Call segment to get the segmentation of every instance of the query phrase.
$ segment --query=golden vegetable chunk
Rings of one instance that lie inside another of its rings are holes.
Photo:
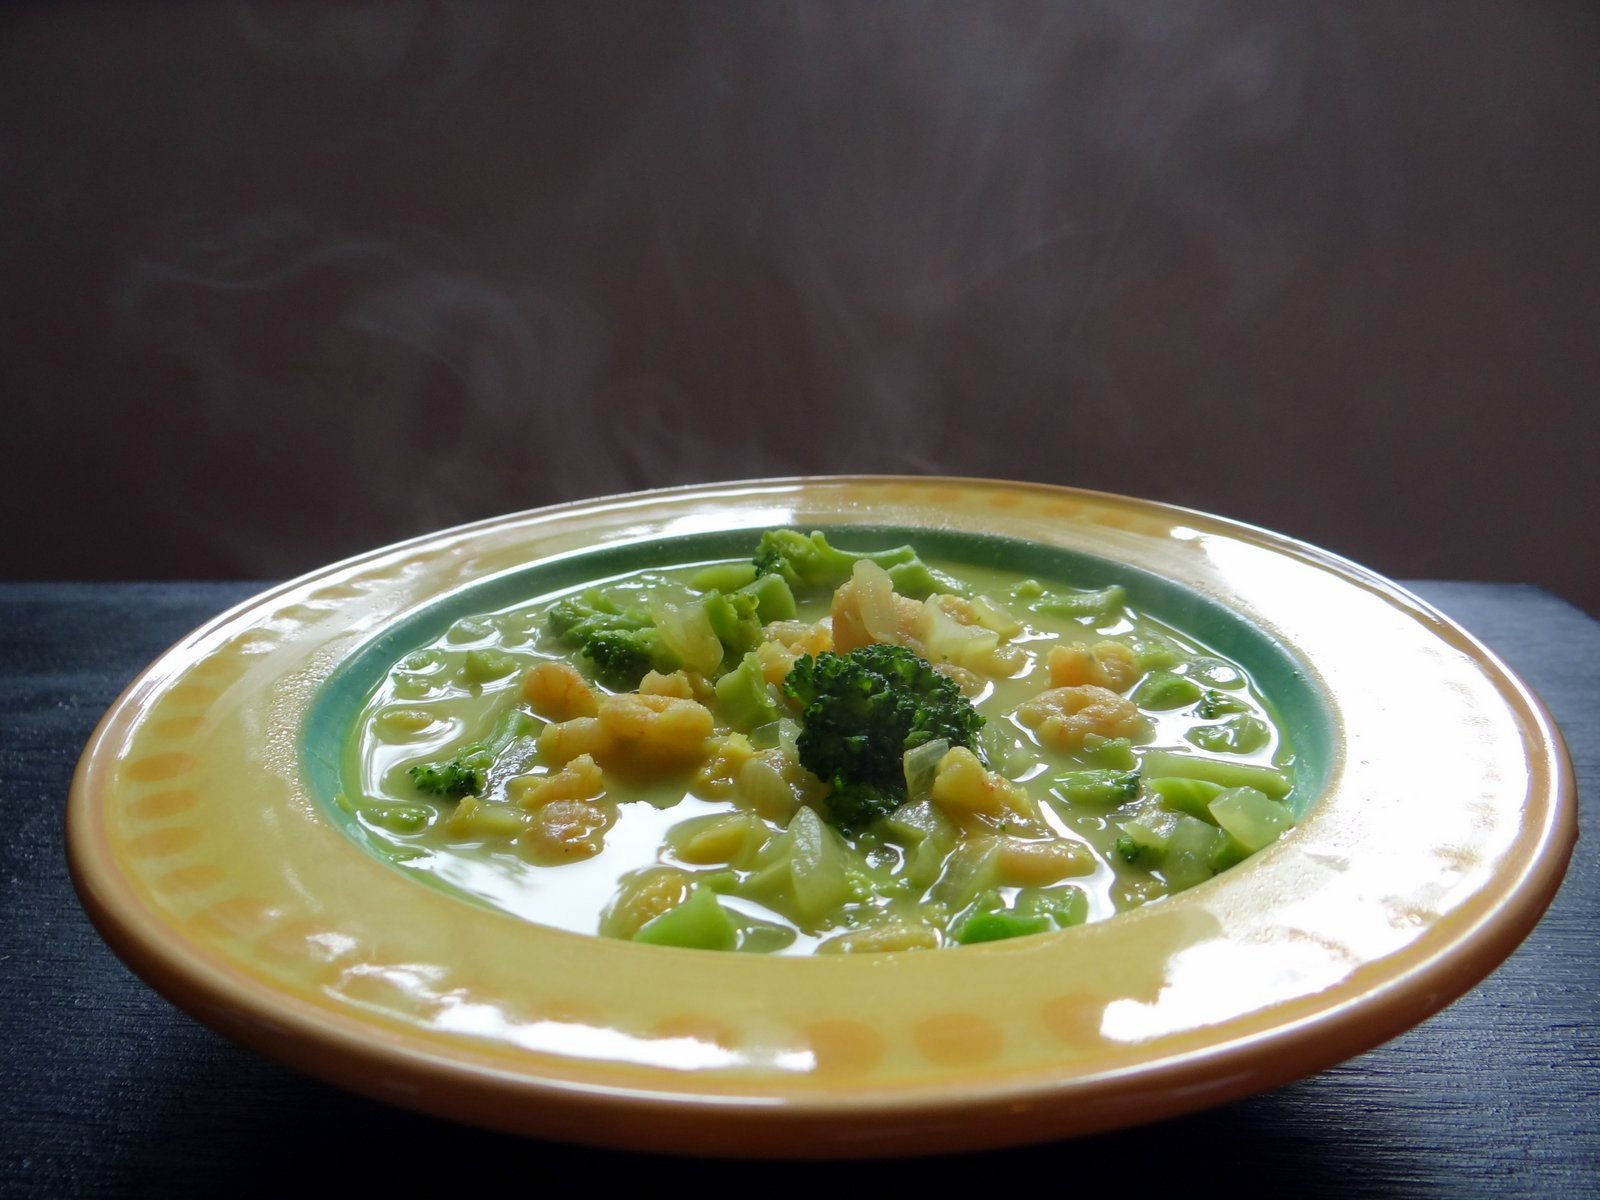
[[[663,674],[652,670],[646,674],[640,682],[638,690],[640,694],[670,696],[688,700],[696,699],[696,692],[687,674],[682,669],[668,674]]]
[[[1017,716],[1025,726],[1036,731],[1042,742],[1053,749],[1070,752],[1080,749],[1086,736],[1095,734],[1108,738],[1138,738],[1144,734],[1146,726],[1136,706],[1130,701],[1103,687],[1092,685],[1080,685],[1049,689],[1017,708]]]
[[[848,954],[889,952],[916,949],[936,949],[940,943],[939,931],[927,925],[898,921],[891,921],[847,933],[822,942],[818,947],[819,952]]]
[[[614,806],[591,800],[556,800],[539,809],[521,841],[536,860],[551,864],[581,860],[598,854],[604,846],[604,835],[616,818]]]
[[[836,653],[844,654],[875,642],[884,642],[916,648],[915,631],[924,614],[921,602],[894,593],[888,573],[876,564],[863,560],[855,564],[852,578],[835,591],[831,610],[833,647]]]
[[[940,759],[932,786],[932,801],[939,809],[957,820],[969,815],[1004,817],[1008,815],[1031,817],[1032,807],[1022,789],[996,773],[986,770],[972,751],[964,747],[954,747]]]
[[[581,717],[563,722],[550,724],[540,731],[537,741],[538,753],[541,761],[558,767],[581,755],[589,755],[598,759],[609,754],[613,747],[614,739],[597,717]]]
[[[1091,848],[1078,842],[1063,840],[1038,840],[1007,837],[1001,839],[997,860],[1000,877],[1004,884],[1018,886],[1045,886],[1069,877],[1091,874],[1095,868],[1095,857]]]
[[[593,717],[598,710],[598,700],[594,691],[574,666],[566,662],[546,661],[535,665],[524,675],[521,686],[522,697],[535,714],[550,722],[562,722],[582,717]]]
[[[1122,643],[1104,640],[1091,647],[1079,645],[1056,645],[1048,654],[1047,665],[1052,686],[1059,687],[1093,685],[1117,692],[1126,691],[1144,674],[1132,650]]]
[[[567,763],[563,768],[553,774],[520,776],[507,781],[507,798],[527,810],[532,811],[558,800],[592,799],[604,794],[605,782],[602,771],[591,755],[581,754]]]
[[[727,799],[734,793],[737,776],[743,765],[755,756],[756,752],[745,735],[733,731],[712,739],[708,748],[709,756],[697,772],[690,788],[697,795],[707,799]]]
[[[692,765],[706,758],[714,727],[712,714],[705,706],[694,701],[672,696],[626,693],[601,699],[598,720],[601,730],[611,741],[595,756],[608,765],[612,762],[657,768]]]

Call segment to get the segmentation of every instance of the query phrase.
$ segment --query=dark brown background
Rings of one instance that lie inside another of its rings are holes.
[[[0,10],[0,399],[7,428],[0,577],[277,577],[442,524],[563,499],[696,480],[801,472],[943,472],[1030,478],[1129,492],[1207,508],[1303,536],[1399,576],[1533,580],[1600,612],[1600,557],[1593,548],[1600,314],[1600,6],[1591,3],[851,4],[272,4],[16,4]]]

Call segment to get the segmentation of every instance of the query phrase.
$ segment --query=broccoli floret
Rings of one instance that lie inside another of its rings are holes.
[[[677,669],[677,659],[666,646],[659,632],[653,628],[641,629],[609,629],[596,631],[584,641],[580,653],[593,665],[595,677],[606,686],[616,690],[630,690],[637,687],[645,674],[652,670],[667,672]]]
[[[898,807],[907,798],[902,758],[907,750],[939,738],[953,746],[971,746],[984,721],[953,682],[911,651],[894,645],[872,644],[841,655],[827,652],[798,659],[785,679],[784,692],[802,705],[802,731],[796,743],[801,764],[833,787],[828,801],[834,823],[847,828],[864,825]]]
[[[412,766],[407,772],[415,787],[422,792],[457,799],[470,795],[480,795],[488,788],[490,772],[498,758],[532,726],[529,718],[518,709],[503,715],[487,738],[464,745],[449,760]]]
[[[831,546],[822,532],[816,530],[808,536],[792,530],[777,529],[764,532],[753,560],[758,577],[779,574],[793,589],[832,590],[850,579],[856,562],[862,560],[874,562],[888,571],[896,591],[914,598],[922,598],[937,591],[963,594],[966,589],[960,582],[934,571],[921,561],[915,550],[908,545],[864,553],[849,552]]]
[[[596,676],[604,685],[620,691],[635,688],[650,669],[669,673],[680,665],[654,625],[649,611],[643,608],[622,609],[602,593],[591,591],[580,597],[567,597],[553,604],[545,618],[550,632],[567,645],[574,647],[592,664]]]

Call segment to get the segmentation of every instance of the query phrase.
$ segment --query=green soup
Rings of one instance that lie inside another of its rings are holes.
[[[1290,828],[1314,786],[1290,738],[1317,740],[1317,714],[1281,721],[1271,684],[1291,690],[1297,672],[1279,649],[1197,598],[1128,570],[1124,588],[1105,563],[1057,579],[998,566],[1049,567],[986,539],[931,535],[928,561],[908,546],[844,553],[820,537],[776,531],[733,558],[691,553],[728,547],[728,536],[686,547],[686,556],[581,579],[582,564],[544,570],[533,598],[507,598],[507,581],[477,593],[486,607],[418,617],[363,654],[325,708],[358,709],[337,750],[338,805],[357,836],[402,869],[528,920],[577,932],[683,947],[791,954],[927,949],[1046,932],[1107,917],[1197,884],[1264,847]],[[1162,595],[1255,653],[1255,673],[1134,604]],[[327,746],[326,717],[309,741]]]

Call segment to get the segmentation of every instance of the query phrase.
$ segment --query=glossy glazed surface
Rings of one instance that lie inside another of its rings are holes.
[[[1469,637],[1382,579],[1287,539],[1165,506],[1045,487],[952,480],[841,479],[724,485],[627,497],[515,516],[422,539],[331,568],[247,603],[175,647],[128,690],[87,747],[71,798],[69,843],[79,890],[103,934],[148,980],[203,1020],[285,1060],[375,1095],[466,1120],[583,1141],[716,1153],[852,1154],[1009,1143],[1148,1120],[1273,1085],[1377,1043],[1436,1009],[1488,972],[1532,926],[1558,882],[1574,837],[1570,766],[1538,703]],[[544,929],[416,885],[353,846],[309,796],[297,750],[306,706],[342,660],[401,619],[456,589],[535,559],[666,535],[787,524],[849,524],[876,523],[996,532],[1129,564],[1226,604],[1310,665],[1337,727],[1329,787],[1294,834],[1233,871],[1175,898],[1101,924],[950,953],[843,959],[754,959],[613,943]]]

